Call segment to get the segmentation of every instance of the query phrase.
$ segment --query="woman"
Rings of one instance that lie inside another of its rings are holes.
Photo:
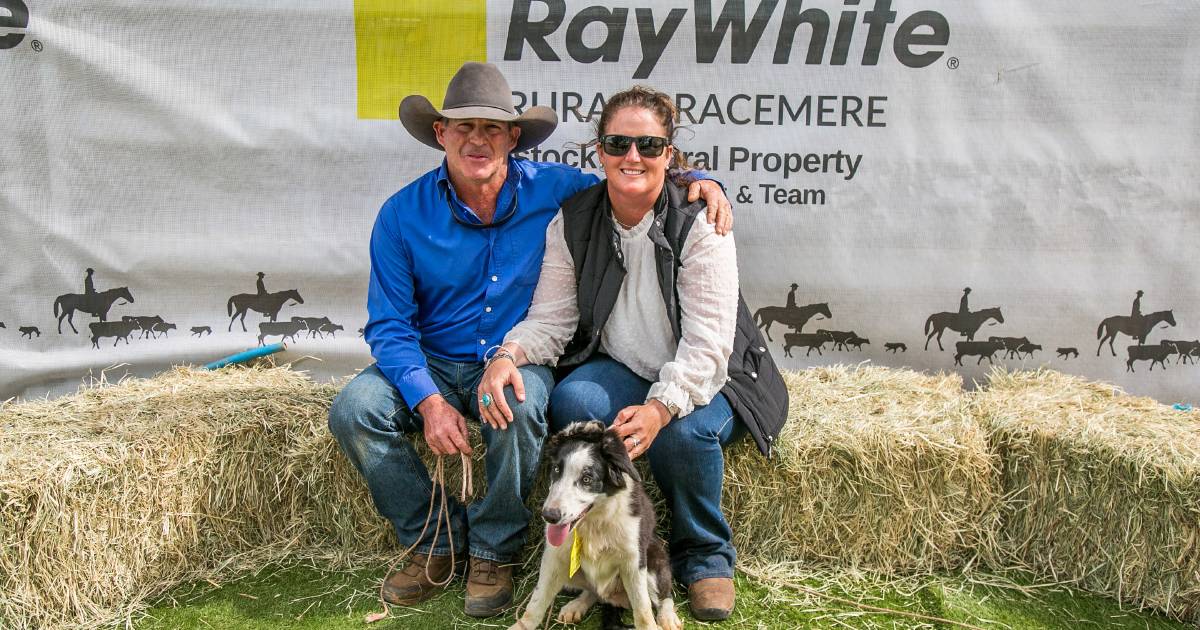
[[[557,431],[573,421],[595,417],[612,425],[633,459],[645,454],[672,513],[670,548],[675,578],[688,585],[692,615],[701,620],[723,619],[732,612],[734,552],[731,531],[720,510],[723,449],[748,430],[766,455],[785,418],[788,394],[739,294],[736,255],[732,235],[719,236],[710,224],[695,220],[699,205],[686,202],[685,191],[666,177],[669,166],[684,166],[674,148],[676,110],[667,94],[636,86],[610,97],[597,123],[597,142],[606,180],[569,198],[547,229],[546,251],[533,302],[525,321],[515,327],[489,361],[478,390],[481,413],[489,423],[505,428],[510,418],[502,389],[511,384],[519,400],[523,389],[517,367],[531,362],[573,369],[550,395],[551,429]]]

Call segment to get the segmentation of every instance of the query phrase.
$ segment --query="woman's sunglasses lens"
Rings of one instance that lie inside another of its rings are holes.
[[[627,136],[606,136],[603,140],[602,147],[605,153],[614,156],[622,156],[627,153],[634,139]]]
[[[661,155],[665,146],[665,140],[654,136],[642,136],[637,139],[637,148],[639,153],[644,157],[657,157]]]

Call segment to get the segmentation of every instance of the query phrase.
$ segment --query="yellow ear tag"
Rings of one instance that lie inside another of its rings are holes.
[[[581,554],[583,553],[584,541],[579,535],[577,530],[572,532],[573,536],[570,554],[570,562],[568,576],[572,578],[581,566]]]

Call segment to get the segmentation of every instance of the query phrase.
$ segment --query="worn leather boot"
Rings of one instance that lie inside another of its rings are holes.
[[[512,566],[499,564],[482,558],[471,557],[466,590],[465,614],[477,618],[490,617],[503,612],[512,602],[513,595]]]
[[[408,606],[424,601],[442,591],[445,587],[434,584],[434,582],[444,582],[449,578],[453,567],[449,556],[431,556],[414,552],[407,560],[404,566],[388,575],[382,589],[383,599],[390,604]]]
[[[689,587],[689,606],[694,619],[705,621],[725,620],[731,613],[734,607],[735,599],[734,584],[732,578],[705,578],[692,583]]]

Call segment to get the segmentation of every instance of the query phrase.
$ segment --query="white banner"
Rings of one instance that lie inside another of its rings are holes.
[[[390,2],[123,2],[0,0],[0,295],[0,398],[67,392],[89,375],[149,374],[178,363],[204,363],[258,344],[261,321],[326,317],[343,330],[300,332],[282,357],[322,377],[347,374],[371,361],[357,330],[364,325],[370,227],[383,200],[440,161],[441,155],[410,138],[395,117],[400,98],[419,91],[439,105],[449,75],[465,60],[487,59],[506,72],[518,106],[549,105],[562,121],[554,135],[529,157],[594,168],[588,119],[608,93],[642,82],[676,96],[686,126],[679,147],[726,185],[733,202],[743,294],[768,328],[775,356],[785,368],[862,361],[983,376],[990,364],[1053,368],[1111,382],[1167,402],[1200,402],[1200,285],[1195,251],[1200,241],[1200,7],[1194,3],[1069,2],[1054,0],[964,3],[948,0],[694,1],[567,3],[561,0],[471,1],[421,9]],[[278,295],[277,304],[258,301],[260,271],[263,291]]]

